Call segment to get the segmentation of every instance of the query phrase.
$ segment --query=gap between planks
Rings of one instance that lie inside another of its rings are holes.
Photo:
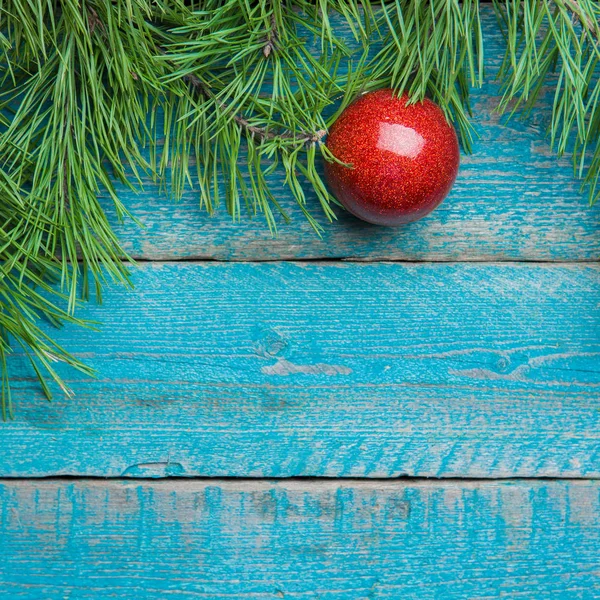
[[[512,476],[470,477],[435,477],[413,476],[379,477],[315,476],[263,477],[224,476],[160,476],[156,477],[110,476],[97,476],[61,475],[37,476],[0,476],[0,485],[29,481],[33,482],[62,483],[72,482],[107,483],[111,482],[132,483],[154,483],[161,482],[209,484],[257,484],[274,485],[281,484],[286,485],[290,484],[323,486],[334,485],[338,482],[354,486],[376,486],[396,484],[406,486],[434,487],[453,483],[478,485],[497,482],[516,483],[541,482],[545,483],[560,482],[600,482],[599,477],[573,476],[550,477],[546,476],[526,476],[516,477]]]
[[[437,258],[409,259],[377,258],[340,258],[324,257],[268,259],[254,258],[250,259],[240,258],[233,258],[225,260],[209,257],[195,257],[188,257],[161,259],[138,258],[134,257],[130,260],[122,259],[122,262],[135,266],[155,263],[160,264],[199,263],[197,264],[214,263],[225,265],[232,263],[251,263],[270,264],[289,263],[294,264],[313,263],[325,265],[350,264],[434,264],[457,265],[465,264],[492,265],[501,265],[505,266],[516,265],[538,266],[555,265],[565,266],[592,265],[600,264],[600,259],[582,259],[572,260],[552,259],[542,260],[538,259],[532,260],[523,259],[519,260],[494,258],[488,259],[475,257],[471,260],[461,260]]]

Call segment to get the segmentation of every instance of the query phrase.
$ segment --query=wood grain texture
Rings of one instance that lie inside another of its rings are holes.
[[[600,259],[600,205],[589,208],[586,193],[581,193],[568,158],[559,160],[551,153],[545,135],[553,95],[549,92],[531,117],[524,121],[503,119],[495,111],[501,92],[493,81],[505,49],[491,7],[482,6],[487,58],[485,88],[473,92],[474,124],[480,137],[476,142],[472,156],[463,156],[460,174],[453,191],[444,204],[422,221],[395,229],[376,227],[362,223],[339,210],[339,221],[331,225],[322,218],[318,219],[325,228],[322,239],[316,236],[294,204],[280,177],[273,180],[275,195],[293,218],[291,225],[280,222],[279,236],[273,240],[261,216],[235,224],[223,209],[211,218],[199,210],[197,192],[189,190],[178,205],[167,199],[147,180],[143,194],[135,195],[120,187],[121,200],[146,227],[141,230],[131,222],[121,225],[112,217],[126,249],[136,258],[169,260],[183,258],[199,258],[226,260],[259,260],[335,258],[349,258],[367,260],[548,260],[575,261]],[[309,206],[315,215],[320,215],[316,198],[309,197]]]
[[[227,482],[213,481],[118,482],[5,481],[0,486],[0,595],[11,600],[135,598],[291,599],[358,600],[498,599],[503,598],[582,600],[600,597],[600,484],[596,482],[375,482]]]
[[[278,263],[147,263],[135,273],[136,291],[109,290],[102,307],[90,305],[82,315],[107,321],[101,333],[64,330],[56,338],[99,370],[98,381],[64,372],[77,397],[44,402],[22,356],[12,361],[17,420],[3,424],[0,476],[87,475],[114,476],[344,476],[389,477],[402,475],[455,477],[600,476],[600,265],[351,264]]]

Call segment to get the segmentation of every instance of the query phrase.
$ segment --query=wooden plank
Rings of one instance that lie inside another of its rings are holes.
[[[203,258],[225,260],[251,260],[341,258],[368,260],[553,260],[572,261],[600,259],[600,206],[588,208],[586,193],[581,193],[568,158],[560,160],[551,154],[545,134],[553,95],[549,92],[532,117],[524,122],[513,120],[508,123],[495,112],[501,92],[494,80],[504,49],[504,43],[496,25],[492,7],[482,7],[485,35],[487,85],[473,92],[474,123],[480,137],[475,143],[473,156],[463,156],[460,174],[452,193],[443,205],[422,221],[396,229],[369,226],[339,211],[339,221],[330,225],[322,218],[318,219],[325,228],[322,239],[318,238],[307,224],[283,185],[281,177],[273,182],[277,198],[294,219],[290,225],[280,222],[279,236],[273,240],[261,217],[235,225],[222,209],[212,219],[199,210],[197,192],[189,190],[177,206],[160,194],[150,181],[145,182],[145,191],[137,196],[120,187],[120,195],[132,213],[144,223],[146,229],[140,230],[130,222],[117,227],[126,249],[135,257],[149,259]],[[315,215],[319,215],[318,202],[311,196],[308,204]]]
[[[209,481],[122,482],[116,481],[4,481],[0,486],[0,578],[3,596],[12,600],[127,598],[318,598],[330,600],[385,599],[395,600],[532,598],[589,599],[600,596],[600,484],[596,481],[429,482],[283,481]]]
[[[314,263],[145,263],[135,274],[136,292],[110,289],[101,308],[91,304],[81,315],[107,322],[101,333],[67,329],[56,333],[58,341],[99,369],[98,381],[64,372],[77,397],[46,404],[22,356],[12,360],[17,419],[3,425],[0,476],[39,476],[57,474],[116,476],[340,476],[393,477],[401,475],[457,477],[566,476],[599,477],[600,467],[600,265],[529,265]]]

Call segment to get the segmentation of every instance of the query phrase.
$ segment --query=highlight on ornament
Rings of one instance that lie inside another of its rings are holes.
[[[332,126],[326,143],[328,148],[339,162],[325,162],[325,175],[331,192],[346,209],[357,217],[370,223],[387,226],[396,226],[420,219],[436,208],[448,194],[457,176],[459,165],[459,145],[455,130],[448,122],[441,108],[429,99],[410,104],[407,94],[396,96],[391,88],[363,94],[344,110]]]

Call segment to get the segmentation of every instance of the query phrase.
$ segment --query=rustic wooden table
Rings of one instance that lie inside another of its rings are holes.
[[[505,123],[494,111],[499,89],[490,83],[474,96],[475,121],[480,137],[471,156],[463,156],[460,176],[449,199],[426,220],[395,230],[367,226],[343,214],[317,238],[282,191],[282,201],[296,217],[272,239],[261,220],[233,225],[225,214],[210,219],[200,213],[192,191],[176,206],[149,185],[139,197],[122,191],[123,200],[146,227],[141,231],[130,223],[117,226],[139,266],[134,272],[135,292],[111,287],[101,308],[91,303],[81,315],[106,323],[100,334],[67,328],[57,333],[59,340],[99,370],[98,380],[63,371],[77,397],[45,403],[23,357],[12,359],[16,418],[0,427],[0,597],[13,599],[146,598],[318,598],[327,599],[600,598],[600,211],[600,206],[589,209],[568,162],[552,156],[543,135],[548,119],[548,102],[526,121]],[[485,34],[501,56],[501,42],[488,13]],[[488,71],[493,74],[499,61],[489,49]]]

